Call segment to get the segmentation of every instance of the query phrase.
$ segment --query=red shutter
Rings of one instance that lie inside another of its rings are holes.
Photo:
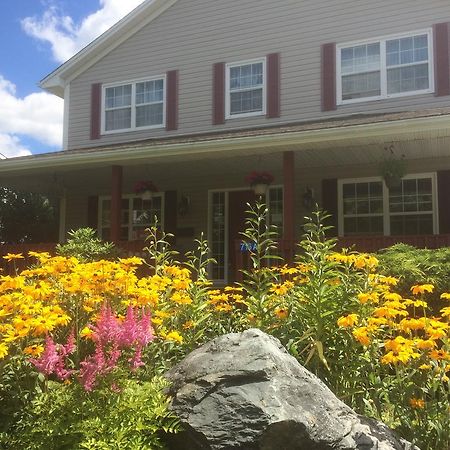
[[[213,65],[213,116],[212,121],[213,125],[221,124],[225,123],[225,63],[217,63]]]
[[[330,43],[322,45],[321,77],[322,111],[330,111],[336,109],[336,47],[335,43]]]
[[[449,49],[449,23],[440,23],[433,26],[434,44],[434,59],[435,81],[435,95],[438,96],[450,95],[450,72]]]
[[[88,209],[87,226],[97,231],[98,227],[98,196],[89,196],[88,199]]]
[[[92,140],[101,138],[100,137],[101,110],[101,83],[96,83],[91,85],[91,118],[90,139]]]
[[[176,243],[175,242],[177,231],[177,191],[166,191],[164,197],[165,201],[164,210],[164,230],[166,233],[170,233],[174,235],[174,237],[171,243],[172,244]]]
[[[166,78],[167,85],[166,98],[166,131],[176,130],[178,127],[178,70],[168,71]]]
[[[275,118],[280,117],[280,53],[275,53],[267,55],[267,118]]]
[[[334,227],[327,233],[332,236],[337,236],[338,232],[338,200],[337,183],[337,179],[322,179],[322,209],[332,216],[327,220],[326,225]]]
[[[439,225],[439,233],[443,234],[450,233],[450,170],[437,171],[438,197],[438,203]]]

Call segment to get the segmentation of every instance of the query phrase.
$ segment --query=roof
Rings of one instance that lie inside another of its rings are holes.
[[[178,0],[145,0],[142,4],[137,7],[126,16],[68,60],[40,81],[40,87],[45,90],[58,96],[64,99],[64,90],[66,86],[71,80],[90,67],[117,47],[143,27],[158,17]]]
[[[445,129],[450,134],[450,107],[415,111],[362,115],[353,115],[325,120],[296,123],[265,127],[225,131],[173,137],[148,139],[112,145],[75,149],[0,160],[0,173],[8,173],[47,167],[67,167],[91,163],[102,164],[121,163],[125,162],[134,163],[142,159],[156,158],[163,159],[177,155],[189,155],[228,151],[243,151],[253,149],[258,152],[273,151],[287,145],[306,145],[316,142],[331,142],[338,139],[364,137],[371,135],[399,137],[401,133],[410,133],[414,131],[440,130]]]

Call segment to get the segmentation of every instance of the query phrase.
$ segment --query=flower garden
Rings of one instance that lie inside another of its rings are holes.
[[[156,227],[149,229],[147,243],[148,263],[137,257],[94,260],[77,257],[75,248],[71,257],[32,252],[36,264],[12,276],[0,276],[0,449],[164,449],[164,433],[175,433],[179,427],[176,417],[170,412],[163,373],[195,348],[219,335],[256,327],[278,338],[293,356],[325,382],[336,395],[359,413],[378,418],[424,450],[444,450],[450,448],[449,411],[450,343],[449,338],[450,292],[438,292],[438,303],[430,307],[426,299],[437,294],[432,283],[414,284],[407,292],[398,290],[399,278],[380,272],[376,256],[345,250],[337,253],[334,240],[327,238],[323,212],[317,211],[307,220],[294,264],[287,266],[276,255],[273,231],[264,224],[265,205],[251,207],[243,240],[254,243],[249,250],[253,269],[245,272],[244,283],[216,289],[206,276],[210,262],[207,244],[202,238],[183,264],[178,263],[165,235]],[[22,255],[10,254],[5,257],[13,265]],[[151,275],[138,275],[148,265]]]

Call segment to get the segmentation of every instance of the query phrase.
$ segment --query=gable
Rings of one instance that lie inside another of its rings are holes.
[[[178,0],[145,0],[142,4],[137,7],[113,26],[44,78],[40,83],[40,87],[64,99],[64,87],[75,77],[93,65],[111,51],[129,38],[141,28],[148,24],[159,16]]]

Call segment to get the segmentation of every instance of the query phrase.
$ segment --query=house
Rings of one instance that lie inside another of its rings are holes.
[[[270,171],[275,180],[266,193],[270,222],[280,227],[283,252],[290,257],[303,218],[315,200],[330,212],[341,242],[370,250],[400,241],[433,248],[450,243],[450,72],[449,37],[450,3],[439,0],[356,0],[226,0],[148,0],[40,82],[43,89],[65,99],[64,147],[61,152],[0,161],[1,184],[59,195],[60,201],[60,240],[64,240],[68,230],[88,225],[99,230],[100,235],[130,249],[139,247],[151,217],[158,216],[165,230],[177,234],[176,246],[184,253],[201,231],[206,232],[217,264],[211,272],[216,281],[232,280],[240,263],[239,232],[243,226],[246,202],[255,198],[244,177],[253,171]],[[393,165],[404,164],[404,176],[388,188],[379,165],[387,159]],[[135,183],[152,181],[158,190],[150,200],[134,192]]]

